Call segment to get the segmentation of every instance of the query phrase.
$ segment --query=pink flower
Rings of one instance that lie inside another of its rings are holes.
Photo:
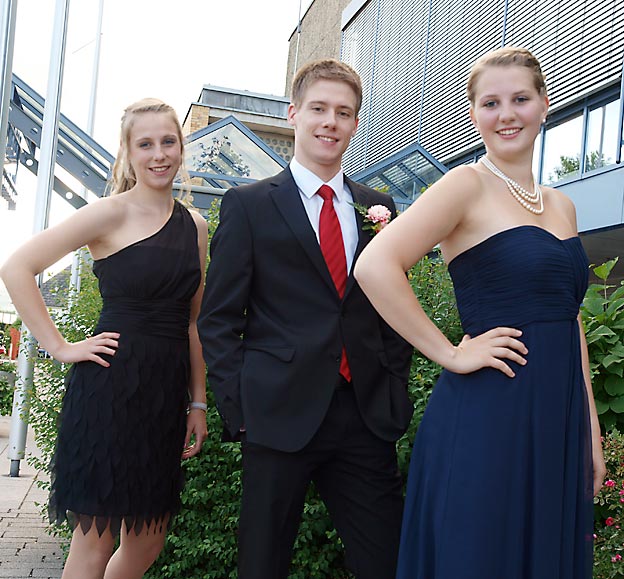
[[[616,484],[615,481],[611,480],[608,480],[604,482],[604,486],[609,487],[615,487]]]
[[[367,230],[372,231],[374,235],[380,232],[390,221],[392,216],[391,211],[385,206],[380,204],[369,207],[356,203],[351,203],[356,210],[363,218],[363,230]]]
[[[372,223],[379,224],[383,227],[389,223],[391,217],[391,213],[389,209],[382,205],[375,205],[368,208],[367,213],[367,217]]]
[[[616,562],[620,561],[622,558],[623,557],[619,554],[614,555],[616,556],[611,557],[611,562],[615,563]]]
[[[616,520],[612,517],[608,517],[605,521],[605,525],[607,526],[611,526],[614,525],[615,521]]]

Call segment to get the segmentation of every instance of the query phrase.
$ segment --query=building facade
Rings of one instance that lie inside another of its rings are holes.
[[[472,64],[482,54],[503,45],[524,46],[539,58],[547,77],[551,109],[544,137],[543,166],[538,168],[544,182],[553,182],[615,162],[620,89],[624,48],[624,3],[616,0],[509,0],[489,2],[476,0],[352,0],[342,15],[342,60],[352,65],[362,76],[365,95],[359,130],[348,152],[346,166],[352,172],[361,170],[416,141],[447,166],[463,162],[481,148],[479,136],[469,121],[465,85]]]
[[[524,46],[538,56],[546,75],[551,107],[535,150],[534,169],[542,183],[554,184],[572,198],[577,208],[579,228],[591,261],[597,263],[624,253],[624,168],[621,163],[622,147],[624,40],[624,3],[619,0],[500,0],[488,2],[480,0],[352,0],[341,13],[341,59],[354,67],[363,78],[364,98],[358,131],[345,155],[345,170],[356,178],[369,176],[371,168],[380,167],[375,176],[387,176],[384,182],[408,181],[402,191],[409,196],[409,180],[420,185],[401,160],[401,152],[421,148],[447,168],[477,160],[485,151],[478,134],[469,120],[465,84],[473,62],[484,53],[504,45]],[[412,186],[410,203],[420,194],[421,186]],[[386,168],[384,164],[389,158],[394,160]]]
[[[324,58],[340,58],[341,48],[341,21],[340,16],[345,7],[349,4],[350,0],[325,0],[321,2],[313,1],[302,16],[298,25],[289,39],[289,49],[285,89],[284,95],[289,95],[294,74],[301,65],[312,60]]]

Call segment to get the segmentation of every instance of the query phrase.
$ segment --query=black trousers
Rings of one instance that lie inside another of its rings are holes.
[[[239,579],[286,579],[309,482],[314,482],[328,510],[345,547],[347,564],[358,579],[394,579],[395,575],[403,505],[401,476],[398,471],[395,444],[380,439],[371,433],[362,420],[351,387],[338,387],[324,421],[313,439],[300,452],[288,453],[243,441],[243,491],[239,528]]]

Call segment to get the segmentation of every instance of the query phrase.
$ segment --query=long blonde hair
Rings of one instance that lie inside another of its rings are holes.
[[[178,138],[180,143],[182,163],[179,170],[183,183],[183,195],[188,192],[188,173],[185,167],[184,158],[184,140],[180,123],[175,111],[171,106],[156,98],[144,98],[128,106],[124,111],[121,121],[120,141],[119,150],[113,166],[107,189],[109,195],[119,194],[132,188],[136,183],[136,176],[128,157],[130,145],[130,134],[137,115],[148,113],[161,113],[169,115],[175,124]]]

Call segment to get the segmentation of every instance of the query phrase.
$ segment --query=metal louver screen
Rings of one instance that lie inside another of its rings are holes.
[[[353,66],[362,76],[364,94],[359,129],[346,154],[344,165],[348,173],[359,171],[416,141],[420,127],[420,144],[442,162],[478,144],[480,139],[469,121],[465,85],[472,64],[480,55],[501,45],[504,37],[506,45],[523,46],[533,51],[540,60],[547,77],[551,106],[557,107],[576,100],[619,78],[624,48],[624,2],[618,0],[467,0],[369,0],[343,30],[342,59]]]

